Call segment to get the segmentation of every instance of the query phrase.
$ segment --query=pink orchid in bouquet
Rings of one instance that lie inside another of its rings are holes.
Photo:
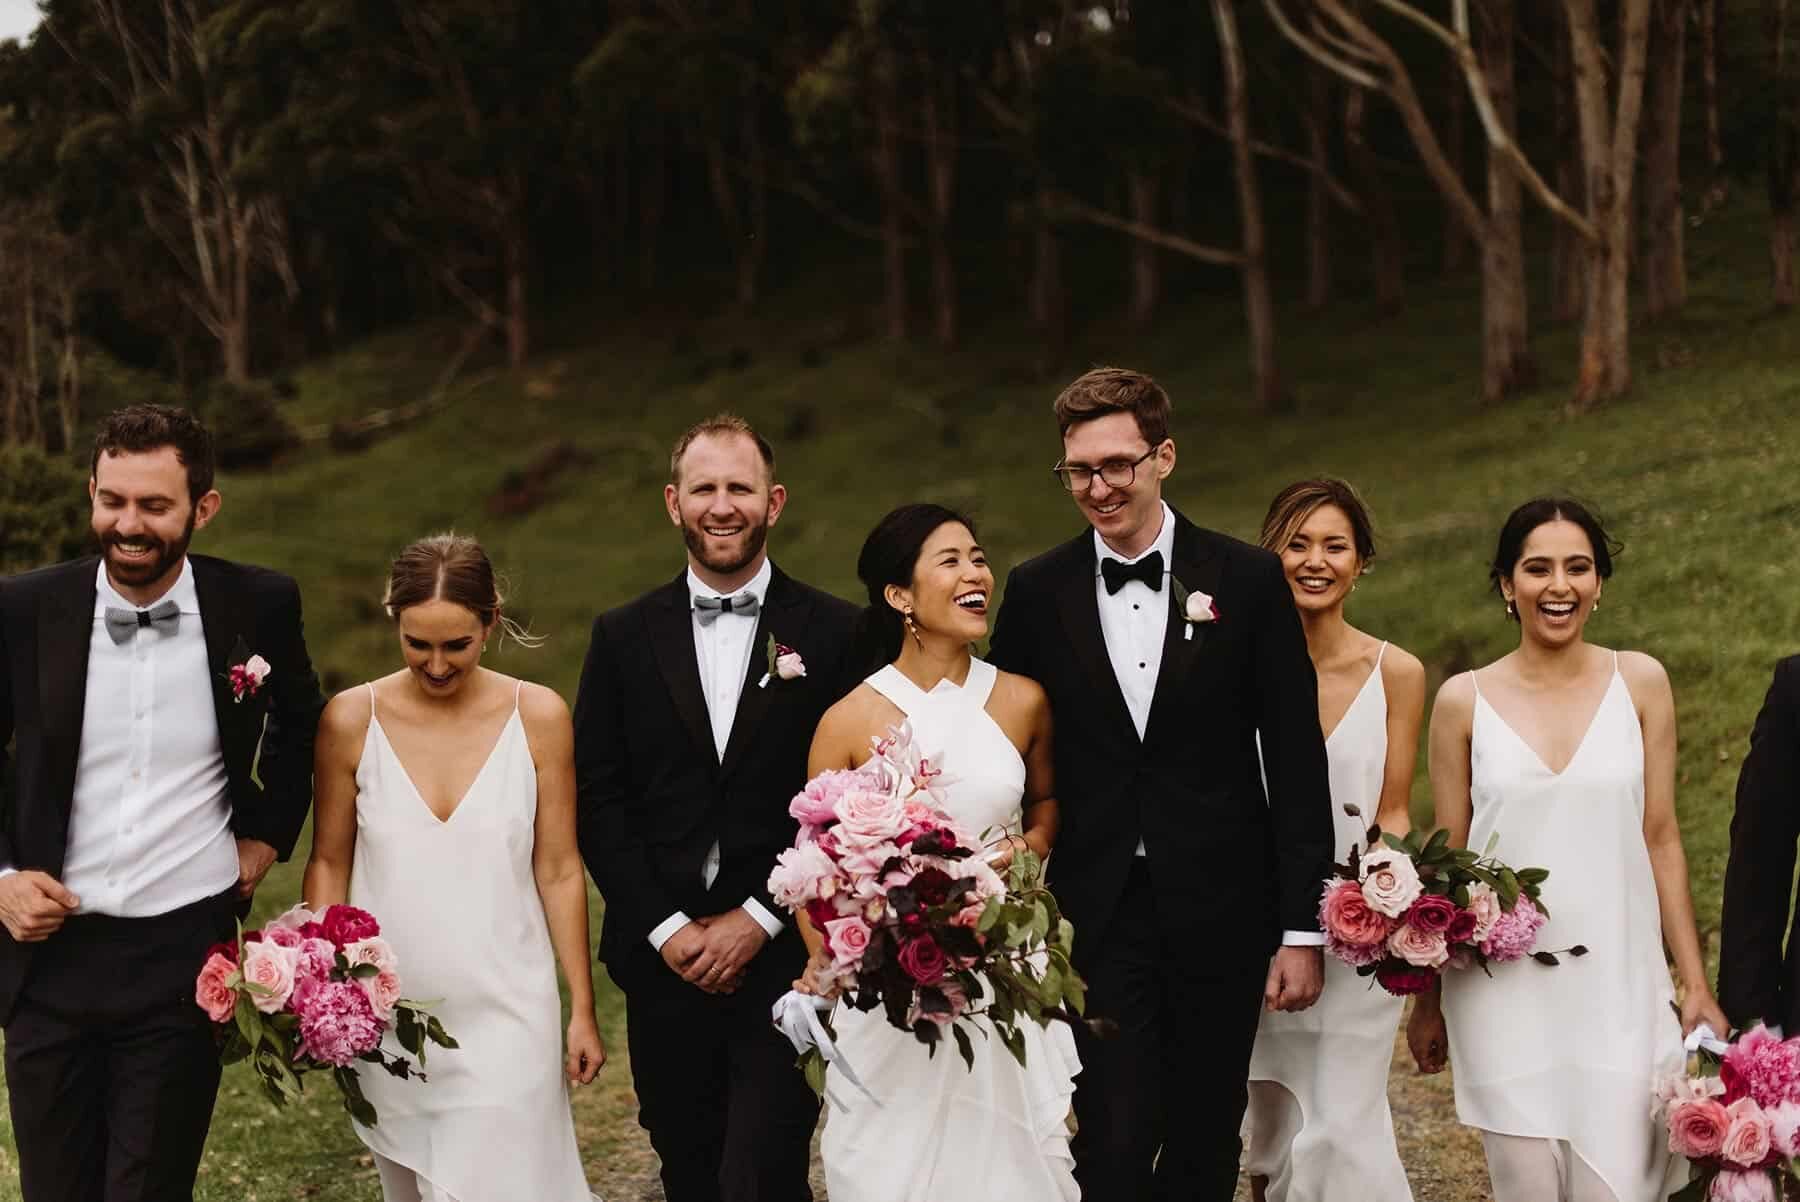
[[[1727,1045],[1699,1037],[1710,1033],[1704,1028],[1689,1038],[1690,1068],[1682,1074],[1659,1081],[1653,1091],[1652,1115],[1666,1127],[1669,1150],[1691,1162],[1692,1180],[1670,1197],[1670,1202],[1774,1202],[1797,1197],[1788,1184],[1800,1168],[1800,1038],[1784,1040],[1759,1022]]]
[[[300,1097],[304,1073],[329,1070],[351,1116],[366,1126],[377,1125],[377,1113],[363,1095],[354,1067],[359,1062],[378,1065],[395,1077],[425,1079],[426,1042],[450,1049],[459,1046],[424,1005],[402,999],[398,963],[374,916],[356,907],[336,904],[317,914],[301,904],[263,926],[210,949],[196,980],[195,1001],[218,1027],[224,1064],[248,1059],[271,1099],[279,1106]],[[411,1060],[382,1048],[383,1037],[390,1029]]]
[[[1541,868],[1513,869],[1489,855],[1449,846],[1448,830],[1413,831],[1401,838],[1376,827],[1369,828],[1367,848],[1354,846],[1326,884],[1318,913],[1329,951],[1338,959],[1372,978],[1390,993],[1402,996],[1427,991],[1446,968],[1481,967],[1530,957],[1548,966],[1560,963],[1558,952],[1535,949],[1538,934],[1549,914],[1539,894],[1549,872]],[[1578,944],[1559,953],[1577,957],[1587,954],[1587,947]],[[1345,813],[1360,816],[1358,806],[1345,805]]]
[[[1026,848],[1017,852],[1004,879],[983,857],[983,843],[940,808],[949,777],[914,745],[909,723],[873,741],[873,757],[858,770],[834,770],[817,774],[790,803],[790,813],[800,825],[794,847],[782,852],[767,884],[775,902],[808,917],[832,959],[828,976],[850,1006],[866,1012],[881,1007],[892,1026],[912,1032],[934,1054],[947,1029],[967,1065],[974,1066],[968,1024],[981,1016],[1021,1065],[1026,1057],[1021,1022],[1081,1021],[1085,986],[1069,964],[1073,929],[1041,882],[1042,862]],[[809,1082],[822,1091],[824,1062],[816,1048],[801,1056]]]

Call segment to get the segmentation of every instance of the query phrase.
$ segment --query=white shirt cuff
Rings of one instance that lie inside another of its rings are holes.
[[[677,911],[650,931],[648,938],[654,949],[660,953],[662,946],[677,932],[687,925],[692,920],[683,912]]]
[[[18,870],[11,866],[0,866],[0,879],[4,879],[9,876],[16,874]]]
[[[1283,930],[1282,946],[1324,946],[1326,942],[1326,937],[1322,931]]]
[[[746,911],[767,933],[771,939],[779,937],[784,929],[784,923],[774,915],[755,898],[751,897],[745,900],[743,907]]]

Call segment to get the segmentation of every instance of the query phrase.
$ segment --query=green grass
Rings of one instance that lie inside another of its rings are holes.
[[[1703,933],[1714,941],[1734,777],[1774,659],[1800,648],[1800,594],[1790,575],[1800,513],[1800,318],[1766,309],[1760,210],[1719,214],[1692,236],[1692,299],[1681,318],[1636,335],[1637,382],[1629,398],[1575,421],[1561,415],[1574,364],[1574,332],[1544,328],[1536,343],[1544,373],[1539,390],[1497,409],[1476,408],[1478,305],[1472,280],[1420,287],[1401,316],[1384,322],[1353,301],[1320,315],[1283,314],[1284,364],[1300,400],[1297,415],[1266,419],[1250,411],[1239,312],[1230,297],[1173,311],[1145,337],[1099,324],[1081,333],[1067,369],[1040,379],[1022,326],[1004,321],[971,331],[964,353],[894,348],[847,335],[844,306],[875,293],[834,278],[789,290],[752,320],[700,320],[568,311],[527,373],[469,372],[449,408],[358,453],[303,452],[274,470],[226,478],[224,512],[197,549],[277,566],[298,576],[305,590],[310,648],[335,688],[390,670],[398,655],[379,604],[387,559],[410,538],[449,527],[479,535],[512,583],[513,612],[550,640],[538,651],[505,650],[493,664],[573,693],[592,615],[673,576],[682,553],[660,501],[667,442],[690,421],[725,407],[744,414],[774,438],[792,500],[771,542],[786,569],[851,598],[859,541],[879,515],[899,502],[932,498],[973,509],[1000,570],[1078,531],[1080,520],[1046,471],[1059,452],[1048,404],[1065,376],[1094,361],[1124,362],[1156,373],[1176,398],[1174,502],[1195,520],[1248,538],[1280,485],[1320,471],[1348,476],[1366,493],[1380,520],[1380,562],[1357,594],[1352,621],[1419,654],[1437,680],[1505,652],[1517,636],[1486,587],[1484,564],[1503,515],[1528,494],[1567,489],[1596,503],[1627,546],[1590,637],[1662,658],[1674,680],[1682,729],[1679,803]],[[228,1072],[202,1182],[201,1198],[374,1198],[373,1174],[327,1096],[297,1114],[272,1115],[238,1070]],[[452,340],[418,329],[372,342],[302,373],[292,415],[303,424],[348,416],[418,396]],[[577,1106],[595,1184],[612,1157],[639,1147],[621,1062]],[[559,479],[549,502],[526,517],[495,517],[486,506],[506,475],[565,438],[594,459]],[[621,1005],[603,982],[599,999],[610,1049],[622,1063]],[[262,906],[282,906],[297,893],[297,867],[271,875]],[[1415,814],[1429,814],[1422,764]]]

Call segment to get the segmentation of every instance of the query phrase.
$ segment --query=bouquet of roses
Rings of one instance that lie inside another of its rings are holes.
[[[333,905],[320,914],[298,905],[258,930],[240,933],[237,941],[212,947],[196,981],[196,1002],[219,1027],[224,1064],[248,1060],[271,1099],[279,1106],[299,1097],[303,1073],[328,1069],[352,1117],[366,1126],[377,1125],[376,1111],[363,1095],[353,1065],[359,1061],[378,1065],[395,1077],[424,1079],[426,1042],[453,1049],[458,1045],[423,1005],[403,999],[396,960],[373,915],[349,905]],[[399,1043],[417,1062],[381,1050],[382,1037],[391,1026]]]
[[[1771,1202],[1796,1196],[1783,1185],[1800,1163],[1800,1038],[1784,1040],[1759,1023],[1727,1045],[1712,1039],[1704,1027],[1688,1038],[1695,1071],[1658,1082],[1651,1113],[1667,1127],[1669,1150],[1690,1160],[1695,1173],[1688,1185],[1670,1196],[1670,1202]]]
[[[1079,1021],[1085,986],[1069,964],[1073,929],[1041,882],[1041,861],[1027,848],[1020,848],[1003,879],[982,856],[982,842],[939,808],[945,777],[913,744],[909,723],[874,741],[874,756],[860,769],[821,772],[793,799],[789,811],[801,825],[794,847],[781,853],[768,885],[775,902],[809,917],[832,959],[828,984],[840,985],[846,1003],[862,1012],[881,1007],[891,1025],[912,1032],[933,1054],[947,1029],[967,1066],[974,1067],[969,1021],[983,1015],[1015,1060],[1026,1061],[1022,1022]],[[802,1052],[802,1067],[816,1090],[823,1090],[824,1059],[815,1045]]]
[[[1534,950],[1539,930],[1549,915],[1539,892],[1549,873],[1543,868],[1512,868],[1492,857],[1493,840],[1484,853],[1450,847],[1448,830],[1412,831],[1403,838],[1380,831],[1379,825],[1370,827],[1367,850],[1354,846],[1327,882],[1319,913],[1329,952],[1365,976],[1373,976],[1389,993],[1402,996],[1426,991],[1444,969],[1515,961],[1528,955],[1547,966],[1559,963],[1557,952]],[[1563,951],[1581,957],[1588,949],[1578,944]],[[1345,812],[1357,817],[1358,807],[1345,805]]]

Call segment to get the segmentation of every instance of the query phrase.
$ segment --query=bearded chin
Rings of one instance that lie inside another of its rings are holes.
[[[708,570],[724,575],[736,573],[754,562],[765,546],[768,529],[768,523],[764,522],[748,528],[743,552],[727,557],[709,554],[705,532],[697,525],[683,524],[684,541],[689,552]]]
[[[108,568],[110,573],[123,582],[135,585],[146,584],[161,578],[180,562],[187,551],[196,527],[196,515],[191,512],[182,534],[174,543],[164,544],[159,542],[160,553],[146,564],[122,563],[111,553],[116,543],[122,540],[109,536],[106,542]]]

